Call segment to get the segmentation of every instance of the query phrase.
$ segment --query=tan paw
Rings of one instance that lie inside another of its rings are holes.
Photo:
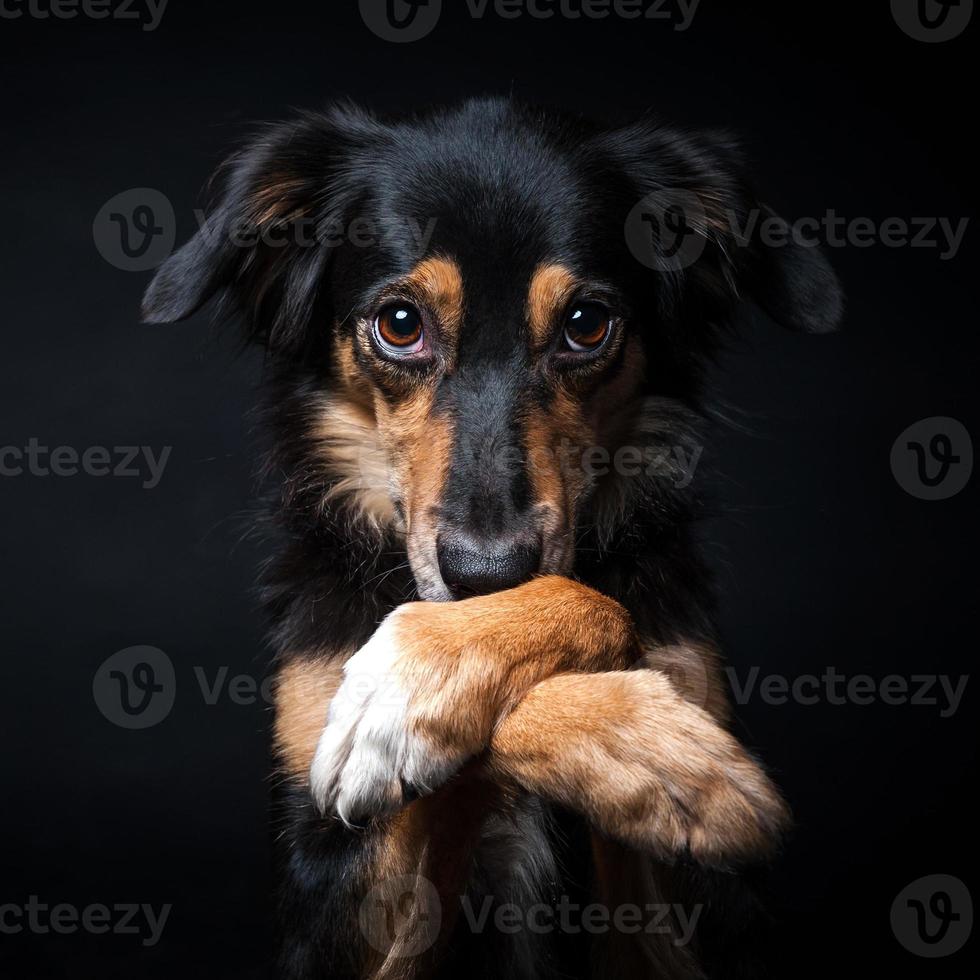
[[[773,783],[740,744],[699,707],[682,699],[664,674],[645,670],[591,675],[567,675],[550,678],[532,689],[494,737],[492,766],[530,791],[574,808],[585,815],[599,830],[633,847],[668,859],[688,853],[707,864],[723,865],[764,855],[776,845],[789,814]]]

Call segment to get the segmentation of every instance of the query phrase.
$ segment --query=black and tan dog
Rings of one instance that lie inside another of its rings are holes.
[[[699,444],[702,370],[740,301],[750,298],[787,326],[815,332],[834,328],[842,310],[836,278],[814,249],[763,247],[751,234],[753,210],[769,215],[745,186],[739,152],[722,136],[685,134],[648,120],[609,128],[496,100],[481,100],[409,119],[383,120],[347,106],[271,128],[225,167],[220,197],[205,227],[161,267],[145,298],[145,319],[157,322],[186,318],[214,296],[269,350],[269,407],[282,544],[265,586],[279,664],[275,744],[282,775],[281,976],[291,978],[539,977],[561,961],[565,937],[530,928],[475,932],[465,909],[491,899],[527,909],[579,885],[605,907],[695,904],[706,909],[692,944],[659,929],[609,929],[578,972],[618,978],[756,976],[747,945],[753,902],[740,896],[730,868],[767,856],[787,818],[779,795],[759,766],[729,733],[706,574],[691,540],[697,494],[676,471],[677,447]],[[663,263],[641,261],[623,229],[644,201],[652,251]],[[673,261],[686,235],[699,246],[696,261]],[[549,830],[554,811],[562,813],[563,838]],[[678,216],[678,194],[699,204]]]

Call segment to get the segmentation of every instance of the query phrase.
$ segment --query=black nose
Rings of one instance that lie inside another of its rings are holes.
[[[483,543],[464,534],[440,535],[437,545],[438,562],[443,580],[456,598],[487,594],[514,587],[530,579],[539,570],[541,559],[541,540],[517,539],[506,540],[496,539]]]

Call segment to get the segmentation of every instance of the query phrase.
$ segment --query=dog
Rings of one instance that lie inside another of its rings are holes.
[[[842,288],[821,252],[788,240],[785,248],[766,247],[751,233],[753,212],[775,217],[751,191],[739,146],[725,133],[681,131],[650,117],[611,126],[495,97],[388,119],[346,103],[269,127],[221,169],[215,203],[197,234],[160,266],[144,297],[143,319],[155,323],[186,319],[212,300],[266,350],[266,398],[278,549],[263,579],[276,659],[274,745],[277,774],[279,975],[290,980],[371,978],[596,976],[622,978],[756,977],[762,969],[752,934],[765,935],[767,918],[750,880],[788,826],[788,809],[764,769],[731,734],[708,574],[693,539],[703,494],[679,475],[676,448],[703,444],[706,368],[742,305],[752,302],[786,327],[815,334],[835,329],[842,315]],[[479,909],[546,910],[575,890],[602,910],[657,908],[664,926],[557,929],[477,925]],[[692,941],[678,942],[678,915],[703,910]]]

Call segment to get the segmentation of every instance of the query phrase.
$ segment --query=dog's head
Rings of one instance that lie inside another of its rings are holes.
[[[410,120],[384,121],[347,107],[273,128],[229,163],[217,206],[195,237],[163,264],[147,293],[143,314],[151,323],[183,319],[218,294],[293,381],[286,397],[291,426],[299,415],[307,448],[294,478],[326,513],[345,508],[368,523],[404,536],[417,587],[423,598],[443,599],[507,588],[541,572],[569,573],[579,530],[624,516],[624,458],[644,482],[670,479],[670,464],[651,471],[650,446],[696,398],[702,364],[741,298],[750,297],[787,326],[817,332],[834,328],[842,310],[836,278],[817,251],[788,241],[783,249],[764,248],[752,230],[768,213],[745,186],[739,154],[724,137],[686,135],[646,120],[620,128],[604,128],[492,99]]]

